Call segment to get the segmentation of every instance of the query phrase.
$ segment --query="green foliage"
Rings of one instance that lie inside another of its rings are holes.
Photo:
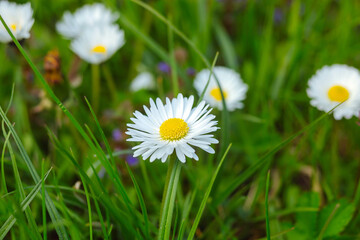
[[[108,61],[98,66],[92,66],[78,59],[69,48],[70,41],[64,39],[56,32],[55,25],[66,10],[73,11],[83,5],[95,1],[56,1],[32,0],[35,22],[29,39],[9,44],[0,44],[0,114],[3,122],[0,140],[1,155],[0,198],[0,235],[1,239],[206,239],[217,239],[348,240],[359,239],[360,213],[359,155],[360,128],[356,123],[358,119],[335,121],[330,113],[323,113],[310,106],[306,93],[307,81],[321,66],[337,63],[347,64],[360,69],[358,32],[360,3],[356,1],[271,0],[267,1],[241,0],[102,1],[109,8],[120,13],[118,24],[125,32],[126,44]],[[149,105],[149,98],[171,98],[179,92],[185,96],[194,95],[197,103],[205,96],[197,96],[193,86],[193,76],[186,73],[189,66],[197,71],[222,65],[231,68],[240,73],[249,88],[243,108],[233,112],[213,110],[220,129],[214,134],[221,144],[214,146],[216,152],[213,156],[196,148],[200,161],[190,160],[174,169],[170,163],[142,161],[133,166],[127,161],[134,145],[126,141],[125,131],[135,110],[143,112],[143,105]],[[43,64],[45,55],[52,49],[59,49],[61,74],[63,81],[59,84],[48,84]],[[156,78],[156,90],[132,92],[128,91],[132,79],[141,71],[150,71]],[[160,72],[157,65],[165,61],[173,70],[169,73]],[[120,137],[113,137],[114,131],[120,131]],[[271,175],[265,175],[270,168]]]
[[[318,193],[313,192],[302,195],[298,201],[298,207],[318,209],[317,211],[299,212],[296,215],[296,220],[295,229],[287,235],[292,239],[329,239],[339,239],[334,237],[339,235],[342,232],[352,219],[355,209],[353,204],[344,199],[340,199],[326,205],[320,211],[320,197]]]

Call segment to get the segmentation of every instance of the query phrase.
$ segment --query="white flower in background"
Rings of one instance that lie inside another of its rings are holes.
[[[148,72],[142,72],[133,79],[131,84],[130,86],[130,90],[134,92],[139,90],[144,89],[150,90],[155,88],[155,83],[154,78],[152,74]]]
[[[213,107],[215,107],[221,110],[223,109],[221,94],[220,90],[215,79],[214,74],[215,74],[220,84],[225,100],[226,106],[229,111],[234,111],[235,109],[239,109],[243,108],[243,104],[244,103],[240,102],[246,98],[246,94],[248,87],[242,80],[239,74],[233,70],[225,67],[213,67],[213,73],[203,99]],[[194,81],[194,86],[200,96],[206,85],[210,74],[210,70],[204,69],[197,74]]]
[[[150,163],[159,158],[163,162],[175,151],[178,159],[184,163],[187,157],[198,160],[198,156],[195,153],[193,146],[201,148],[210,154],[215,152],[210,145],[218,143],[218,140],[214,139],[212,134],[208,134],[215,131],[219,128],[216,127],[217,121],[212,120],[216,117],[210,113],[211,109],[208,109],[208,105],[203,101],[197,106],[193,108],[194,97],[184,98],[181,93],[171,101],[167,98],[165,106],[159,98],[156,99],[156,103],[150,98],[150,110],[144,105],[145,115],[136,110],[134,113],[135,118],[131,118],[134,124],[127,124],[128,128],[127,134],[132,137],[127,140],[142,143],[134,147],[134,157],[142,155],[144,160],[150,157]]]
[[[14,35],[17,40],[26,39],[30,37],[30,30],[34,22],[33,16],[33,11],[30,3],[22,4],[17,4],[12,2],[4,1],[0,1],[0,14]],[[1,22],[0,24],[0,42],[8,42],[13,41]]]
[[[337,121],[343,117],[347,119],[351,118],[353,116],[358,116],[360,111],[360,71],[354,68],[346,65],[335,64],[331,66],[325,66],[316,72],[315,76],[312,76],[308,83],[309,87],[307,90],[307,94],[311,99],[310,104],[322,111],[328,112],[341,102],[345,101],[333,111],[334,117]]]
[[[71,49],[81,58],[86,61],[93,64],[98,64],[107,60],[121,47],[125,44],[124,36],[124,32],[116,25],[108,25],[106,26],[90,28],[87,28],[79,37],[72,41],[71,45]]]
[[[100,26],[100,27],[113,24],[117,20],[119,16],[117,13],[113,13],[102,4],[98,3],[85,5],[77,10],[73,15],[68,11],[64,13],[62,20],[56,24],[56,28],[58,32],[68,39],[72,39],[76,37],[81,35],[84,30],[90,27],[91,28],[96,26]]]

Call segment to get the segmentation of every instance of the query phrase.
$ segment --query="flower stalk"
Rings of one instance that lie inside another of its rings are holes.
[[[95,113],[97,113],[99,105],[100,84],[100,79],[99,66],[98,64],[92,64],[92,105]]]
[[[159,230],[158,239],[159,240],[169,239],[172,221],[173,212],[175,203],[175,198],[181,170],[181,162],[176,159],[171,158],[169,164],[168,173],[171,172],[169,177],[167,177],[167,181],[165,185],[164,192],[165,197],[162,204],[160,224]],[[165,194],[166,191],[166,196]]]

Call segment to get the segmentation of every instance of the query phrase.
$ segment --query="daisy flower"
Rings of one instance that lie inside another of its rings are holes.
[[[107,60],[121,47],[125,44],[124,36],[124,32],[116,25],[108,25],[106,26],[90,28],[87,28],[79,37],[72,41],[71,45],[71,49],[81,58],[86,61],[93,64],[98,64]]]
[[[206,91],[204,95],[204,100],[212,106],[222,110],[223,107],[221,93],[216,81],[214,75],[216,75],[221,87],[225,100],[226,106],[229,111],[234,111],[235,109],[239,109],[243,108],[243,104],[241,101],[245,99],[248,87],[242,80],[239,74],[233,70],[225,67],[214,67],[212,76],[211,76],[209,84]],[[197,74],[194,81],[194,86],[200,96],[203,91],[209,78],[210,70],[204,69]]]
[[[218,140],[214,139],[211,133],[219,129],[216,127],[217,121],[212,120],[216,117],[210,113],[211,111],[203,100],[198,106],[193,108],[194,101],[194,97],[185,98],[180,94],[171,101],[167,97],[165,106],[159,98],[156,99],[156,103],[150,98],[150,109],[144,106],[146,116],[138,111],[134,111],[135,118],[131,118],[134,124],[127,124],[128,128],[127,134],[131,136],[128,141],[142,142],[133,148],[135,157],[142,155],[144,160],[150,157],[150,163],[159,158],[163,162],[175,151],[178,159],[185,164],[186,157],[198,159],[193,146],[201,148],[210,154],[216,151],[209,145],[218,143]]]
[[[33,16],[33,11],[30,3],[22,4],[18,4],[6,1],[0,1],[0,14],[3,18],[6,23],[17,40],[26,39],[30,37],[30,30],[34,22]],[[0,41],[5,43],[13,41],[3,25],[0,23]]]
[[[142,89],[148,89],[150,90],[155,88],[155,84],[153,75],[151,73],[147,72],[143,72],[136,76],[133,80],[130,86],[130,90],[134,92],[138,91]]]
[[[346,65],[335,64],[331,66],[325,66],[317,71],[315,75],[311,77],[308,83],[307,95],[311,98],[310,104],[322,111],[328,112],[341,102],[345,101],[333,111],[334,117],[337,121],[344,117],[344,118],[348,119],[355,115],[358,116],[360,109],[360,71],[354,68]]]
[[[117,13],[113,13],[102,4],[99,3],[85,5],[79,9],[73,14],[68,11],[64,13],[61,21],[56,24],[56,28],[58,32],[64,36],[65,38],[72,39],[78,36],[80,36],[84,29],[89,28],[96,26],[104,26],[113,24],[117,20],[119,16]]]

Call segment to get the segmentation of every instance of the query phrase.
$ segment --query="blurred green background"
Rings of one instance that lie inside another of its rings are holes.
[[[271,168],[271,183],[269,197],[269,207],[271,235],[280,239],[335,239],[359,239],[360,170],[360,127],[357,118],[337,121],[330,115],[272,155],[258,169],[252,168],[259,158],[283,140],[300,130],[323,114],[310,106],[306,91],[308,79],[322,66],[338,63],[360,68],[360,1],[341,0],[301,1],[262,0],[189,0],[149,1],[145,2],[168,19],[212,62],[217,51],[219,55],[216,65],[226,66],[239,72],[249,87],[244,109],[223,114],[214,108],[221,129],[216,133],[221,145],[233,144],[219,174],[196,233],[196,239],[257,239],[265,237],[265,184],[267,171]],[[175,52],[180,90],[185,96],[197,95],[192,85],[194,75],[188,74],[189,68],[199,71],[206,67],[199,55],[175,33],[172,50],[168,35],[168,26],[150,12],[130,1],[107,0],[102,2],[109,8],[120,13],[118,24],[125,32],[126,43],[111,59],[100,65],[101,77],[101,97],[97,117],[113,151],[120,153],[115,159],[119,174],[131,201],[140,210],[137,194],[125,165],[131,145],[125,141],[126,126],[135,109],[142,111],[142,105],[148,105],[149,98],[172,96],[171,75],[159,69],[159,63],[170,63],[171,51]],[[107,192],[103,194],[116,205],[125,206],[114,186],[113,179],[106,172],[73,124],[50,99],[24,59],[13,44],[0,44],[0,106],[5,109],[10,100],[12,85],[16,82],[13,101],[7,117],[15,124],[15,129],[39,175],[43,164],[45,169],[54,168],[45,182],[50,195],[55,201],[71,239],[89,239],[89,224],[87,204],[83,187],[75,188],[76,182],[81,181],[78,170],[50,140],[47,128],[56,135],[64,149],[70,149],[79,166],[94,179],[89,162],[93,163]],[[35,22],[31,32],[31,38],[20,42],[35,64],[44,75],[44,57],[52,50],[59,50],[62,81],[51,88],[82,126],[87,125],[105,152],[105,145],[83,97],[91,98],[91,66],[77,58],[69,47],[70,42],[56,32],[55,25],[67,10],[73,12],[78,8],[94,1],[56,1],[34,0],[32,4]],[[221,157],[220,146],[215,146],[219,152],[213,156],[199,150],[200,161],[188,160],[183,167],[174,216],[174,238],[177,240],[183,218],[185,236],[189,231],[205,191]],[[141,159],[131,169],[141,189],[148,210],[150,225],[150,239],[156,235],[167,166],[159,162],[150,163]],[[8,146],[4,148],[0,211],[1,225],[18,206],[21,198],[16,182]],[[111,239],[136,239],[131,230],[124,230],[124,224],[111,214],[112,209],[99,203]],[[131,93],[128,89],[132,79],[143,69],[153,73],[157,82],[156,90]],[[14,141],[10,137],[23,187],[28,194],[34,183]],[[18,214],[16,223],[7,237],[14,239],[27,239],[32,230],[24,216]],[[40,233],[44,230],[41,213],[42,197],[39,193],[30,206]],[[99,216],[93,203],[94,239],[104,239]],[[55,227],[47,216],[48,239],[56,239]],[[0,142],[4,145],[5,137],[1,137]],[[185,214],[189,205],[189,215]]]

